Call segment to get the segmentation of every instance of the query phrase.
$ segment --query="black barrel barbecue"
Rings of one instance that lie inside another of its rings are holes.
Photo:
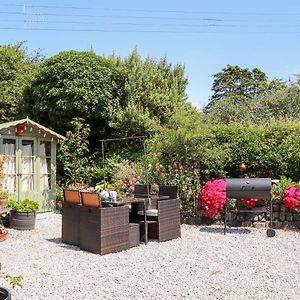
[[[272,196],[272,182],[271,178],[230,178],[226,180],[226,195],[227,199],[236,198],[234,199],[250,198],[254,198],[270,200],[270,216],[271,220],[270,223],[270,227],[267,231],[267,236],[272,237],[275,235],[275,231],[273,228],[273,219]],[[228,201],[227,200],[225,207],[224,235],[226,234],[227,212],[227,205]]]

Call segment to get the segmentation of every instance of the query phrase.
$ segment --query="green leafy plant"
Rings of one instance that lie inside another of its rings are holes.
[[[279,182],[274,185],[272,193],[273,201],[275,203],[281,202],[283,200],[283,196],[286,189],[291,186],[300,187],[300,185],[292,181],[293,180],[284,176],[281,176]]]
[[[1,262],[0,264],[0,278],[1,278],[5,279],[8,283],[12,285],[13,288],[18,287],[23,287],[22,280],[23,282],[23,276],[19,275],[20,276],[12,276],[6,273],[1,271]]]
[[[7,193],[9,192],[1,191],[0,192],[0,198],[7,198],[9,194]]]
[[[95,190],[96,192],[100,192],[104,190],[109,191],[114,191],[116,190],[116,186],[115,185],[103,180],[104,181],[102,181],[95,186]]]
[[[235,209],[237,206],[238,200],[234,198],[230,198],[232,199],[228,199],[227,202],[227,208],[230,209]]]
[[[11,284],[13,288],[18,287],[23,287],[22,280],[23,282],[23,276],[19,275],[20,276],[12,276],[8,274],[2,273],[1,271],[0,276],[1,276],[9,283]]]
[[[12,210],[19,212],[36,212],[39,208],[39,204],[35,201],[27,199],[22,200],[18,201],[14,200],[9,200],[7,204],[7,206],[12,208]]]
[[[71,122],[74,129],[73,131],[68,131],[66,135],[68,140],[61,142],[58,156],[59,160],[63,165],[63,169],[68,181],[69,185],[77,186],[78,184],[83,185],[90,181],[90,170],[88,167],[90,163],[89,160],[89,144],[88,139],[90,132],[90,126],[84,123],[84,119],[80,118],[74,118]]]
[[[63,201],[64,197],[63,196],[63,191],[61,187],[57,186],[56,189],[56,200],[59,201]]]

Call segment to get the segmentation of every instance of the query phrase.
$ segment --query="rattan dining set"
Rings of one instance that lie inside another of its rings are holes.
[[[102,201],[98,193],[82,192],[76,190],[64,189],[64,201],[62,211],[62,242],[81,247],[80,249],[101,255],[126,250],[132,247],[138,246],[142,243],[148,244],[148,238],[152,239],[156,239],[160,242],[166,241],[181,237],[180,220],[180,204],[177,194],[177,186],[159,186],[159,192],[156,196],[151,195],[151,185],[135,185],[134,200],[115,203]]]

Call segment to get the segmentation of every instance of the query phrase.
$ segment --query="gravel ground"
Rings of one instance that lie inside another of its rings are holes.
[[[17,231],[11,229],[9,238],[0,244],[0,259],[3,271],[7,271],[12,275],[24,275],[24,287],[12,290],[13,299],[21,300],[32,299],[140,299],[288,299],[300,299],[300,232],[277,230],[275,238],[267,238],[264,230],[240,228],[231,228],[224,237],[221,226],[197,226],[182,225],[182,238],[162,243],[151,241],[147,246],[143,245],[118,253],[101,256],[82,251],[76,247],[61,243],[61,216],[53,213],[39,214],[35,231]]]

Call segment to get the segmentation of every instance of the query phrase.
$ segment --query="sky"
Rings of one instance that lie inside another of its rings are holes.
[[[158,59],[166,56],[168,61],[173,64],[184,64],[189,83],[187,89],[188,100],[201,109],[207,104],[212,93],[211,89],[215,74],[219,72],[228,65],[237,65],[243,68],[258,68],[267,74],[269,79],[278,78],[295,81],[295,74],[300,74],[300,0],[294,0],[184,0],[153,0],[149,1],[139,0],[112,0],[108,1],[94,0],[85,1],[79,0],[62,0],[58,1],[42,0],[0,0],[0,45],[24,41],[29,53],[40,48],[45,57],[50,57],[62,51],[73,50],[86,51],[92,48],[97,54],[107,56],[113,53],[123,57],[128,56],[136,47],[142,58],[149,56]]]

